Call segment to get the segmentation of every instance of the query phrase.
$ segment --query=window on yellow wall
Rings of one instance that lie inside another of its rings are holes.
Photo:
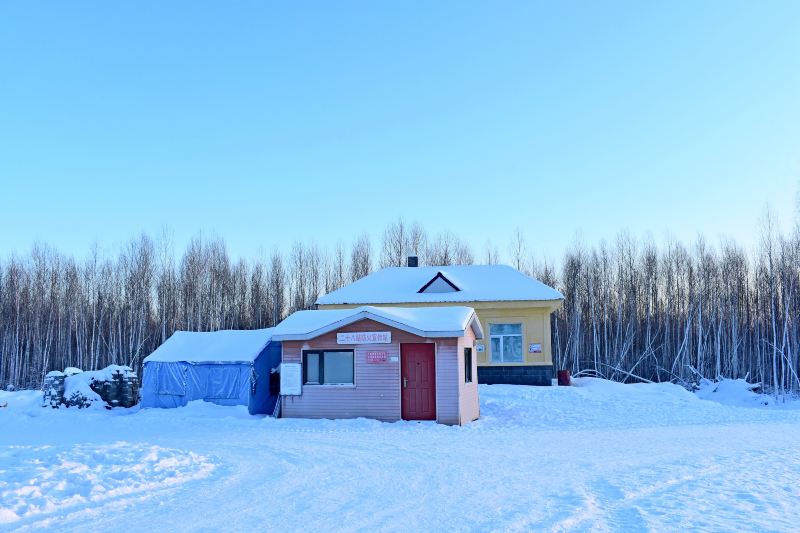
[[[522,339],[522,323],[512,323],[510,324],[490,324],[490,342],[491,360],[493,363],[516,362],[523,362]]]

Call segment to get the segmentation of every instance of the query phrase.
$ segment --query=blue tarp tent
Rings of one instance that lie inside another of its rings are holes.
[[[279,366],[281,357],[281,344],[271,340],[273,328],[257,330],[228,330],[213,332],[195,332],[177,331],[153,353],[144,359],[143,377],[141,390],[142,406],[167,408],[182,406],[193,400],[203,400],[222,405],[246,405],[251,414],[272,414],[279,394],[274,385],[270,391],[271,372]]]

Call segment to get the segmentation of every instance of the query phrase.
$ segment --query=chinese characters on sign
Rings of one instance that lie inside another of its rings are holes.
[[[360,344],[387,344],[391,343],[391,334],[390,330],[385,332],[359,332],[337,333],[337,344],[355,345]]]
[[[383,351],[367,351],[366,354],[367,363],[374,364],[383,363],[387,361],[387,352]]]

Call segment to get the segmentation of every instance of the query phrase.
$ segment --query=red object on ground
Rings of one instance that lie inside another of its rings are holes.
[[[568,370],[558,370],[558,386],[569,386],[571,382],[570,371]]]

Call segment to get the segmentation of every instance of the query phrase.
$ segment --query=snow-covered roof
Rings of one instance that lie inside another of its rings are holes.
[[[277,341],[288,340],[304,340],[311,339],[364,319],[369,319],[422,337],[459,337],[464,335],[467,328],[471,328],[478,339],[483,339],[483,332],[474,310],[470,307],[461,306],[416,308],[361,306],[353,309],[313,310],[295,312],[273,329],[273,339]]]
[[[559,291],[506,265],[467,265],[463,266],[420,267],[393,267],[383,269],[319,298],[316,303],[322,305],[341,304],[374,304],[444,302],[513,301],[557,301],[565,298]]]
[[[192,363],[233,362],[253,362],[271,340],[274,328],[254,330],[225,330],[213,332],[197,332],[177,331],[151,354],[145,358],[143,362],[188,362]]]

